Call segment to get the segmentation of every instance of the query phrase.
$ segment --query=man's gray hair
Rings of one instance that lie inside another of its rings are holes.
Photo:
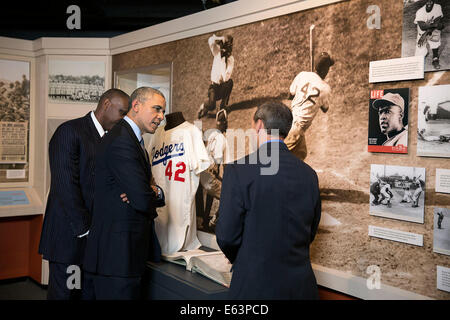
[[[281,102],[277,101],[271,101],[265,103],[258,107],[253,117],[254,122],[261,119],[268,134],[274,134],[271,130],[278,130],[279,136],[283,138],[287,137],[292,125],[293,118],[291,110],[285,105]]]
[[[165,99],[165,97],[162,92],[156,89],[149,87],[140,87],[133,91],[131,95],[129,103],[129,108],[130,110],[134,100],[136,100],[140,102],[140,103],[144,103],[147,99],[153,97],[154,94],[159,95],[163,98]]]

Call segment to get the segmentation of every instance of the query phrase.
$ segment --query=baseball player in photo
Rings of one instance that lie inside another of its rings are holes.
[[[288,135],[284,141],[288,147],[299,159],[304,160],[307,155],[307,150],[305,138],[305,132],[310,126],[320,108],[323,112],[327,112],[329,107],[329,98],[331,94],[331,89],[327,82],[324,80],[327,75],[330,68],[335,62],[327,52],[321,52],[318,62],[315,67],[315,72],[308,72],[304,71],[299,73],[290,85],[290,93],[295,96],[291,103],[291,108],[293,116],[293,120],[292,127]]]
[[[438,211],[437,213],[438,217],[437,226],[438,224],[438,229],[442,229],[442,222],[444,218],[443,212],[442,211]]]
[[[419,55],[428,56],[428,51],[427,44],[432,51],[433,57],[432,64],[435,69],[440,69],[439,58],[439,49],[441,45],[441,31],[444,27],[443,21],[443,14],[441,6],[433,0],[428,0],[424,6],[417,11],[414,22],[417,26],[417,35],[415,56]]]
[[[419,178],[420,177],[415,177],[413,181],[413,183],[416,187],[412,197],[413,202],[412,207],[419,207],[419,204],[418,206],[420,196],[423,190],[422,187],[422,183]]]
[[[412,194],[409,187],[405,187],[404,189],[404,193],[403,197],[401,201],[403,203],[411,203],[412,201]]]
[[[211,72],[211,83],[208,90],[208,99],[203,103],[202,103],[198,112],[198,119],[200,119],[208,114],[208,111],[212,111],[216,109],[216,101],[221,100],[220,109],[224,109],[227,107],[233,86],[233,81],[231,77],[233,71],[235,60],[232,55],[233,43],[233,38],[231,35],[221,36],[217,36],[214,34],[207,40],[213,57],[213,62]]]
[[[226,111],[223,109],[216,114],[216,130],[212,130],[209,134],[207,138],[206,150],[211,158],[212,165],[200,174],[200,181],[201,185],[206,192],[206,200],[203,219],[203,226],[204,230],[214,230],[218,216],[218,211],[211,215],[210,214],[214,198],[220,200],[220,197],[222,185],[222,176],[220,168],[227,162],[226,151],[227,143],[225,135],[228,125]]]
[[[405,102],[403,98],[400,94],[388,92],[380,99],[375,100],[371,106],[378,111],[379,117],[380,132],[386,135],[386,140],[383,144],[383,146],[401,146],[399,145],[407,146],[408,138],[408,126],[403,124],[403,118],[405,114]]]
[[[391,207],[391,199],[393,199],[393,194],[389,183],[385,183],[381,188],[380,191],[381,197],[380,203],[386,204],[389,207]]]
[[[370,188],[370,192],[374,197],[373,201],[372,202],[373,205],[378,205],[379,203],[380,192],[381,186],[381,181],[379,178],[377,181],[371,184]]]

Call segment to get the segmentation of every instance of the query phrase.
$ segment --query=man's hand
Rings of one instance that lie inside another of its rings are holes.
[[[129,204],[130,203],[127,197],[126,193],[122,193],[120,196],[123,202],[125,202]]]

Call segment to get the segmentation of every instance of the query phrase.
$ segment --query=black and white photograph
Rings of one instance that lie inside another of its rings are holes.
[[[436,207],[434,209],[434,225],[433,232],[434,230],[433,239],[433,251],[441,254],[450,255],[450,210],[446,208]]]
[[[14,182],[28,181],[28,162],[29,134],[30,106],[30,63],[26,61],[0,59],[0,164],[0,183],[4,183],[13,181],[8,177],[8,170],[12,169],[19,170],[25,170],[25,178],[22,177],[18,179],[14,178]]]
[[[408,153],[408,126],[409,88],[401,88],[399,89],[379,89],[370,91],[369,110],[369,122],[368,151],[373,152],[400,153]]]
[[[438,86],[433,86],[419,87],[418,104],[418,123],[417,146],[417,156],[450,157],[450,85],[440,85]]]
[[[30,62],[0,59],[0,121],[5,122],[20,122],[29,121],[30,113]]]
[[[450,69],[450,53],[449,49],[450,43],[450,28],[449,24],[450,4],[449,0],[404,0],[402,39],[402,57],[415,56],[422,55],[425,59],[425,72],[444,70]]]
[[[410,167],[373,164],[371,166],[370,189],[370,215],[420,223],[424,223],[425,185],[425,168]]]
[[[105,90],[105,63],[101,61],[79,61],[57,60],[50,60],[49,65],[49,90],[48,95],[50,103],[90,103],[97,102],[99,98]]]

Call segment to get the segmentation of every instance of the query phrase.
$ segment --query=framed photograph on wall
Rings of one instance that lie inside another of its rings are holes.
[[[446,1],[408,0],[404,0],[402,39],[402,57],[422,55],[425,60],[424,72],[431,71],[447,70],[450,69],[450,52],[448,49],[448,44],[450,40],[450,33],[443,29],[449,28],[446,23],[450,14],[450,2]]]
[[[49,60],[49,82],[48,93],[49,103],[96,103],[105,90],[105,63],[102,61],[80,61],[58,60]]]
[[[372,164],[370,178],[370,215],[420,223],[424,223],[425,185],[425,168]]]
[[[418,102],[418,123],[417,146],[417,156],[450,157],[450,85],[440,85],[434,86],[419,87]]]
[[[408,153],[408,121],[409,99],[409,88],[402,88],[400,89],[391,89],[371,90],[369,104],[369,119],[368,152],[398,153]]]
[[[30,110],[30,63],[26,61],[21,61],[0,59],[0,183],[23,182],[28,181],[29,167],[28,163],[29,159],[29,132]]]
[[[433,252],[439,253],[447,255],[450,255],[450,210],[446,208],[434,207],[434,216],[433,239]]]

